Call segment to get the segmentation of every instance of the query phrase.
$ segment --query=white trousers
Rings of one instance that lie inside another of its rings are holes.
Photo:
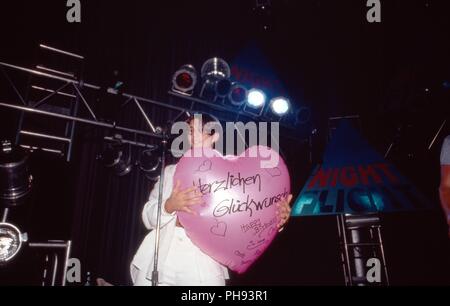
[[[176,226],[171,245],[166,259],[162,268],[164,272],[159,280],[159,286],[225,286],[225,281],[221,266],[192,243],[192,241],[188,238],[184,229]],[[135,283],[151,285],[151,281],[145,278],[143,273],[140,273]]]

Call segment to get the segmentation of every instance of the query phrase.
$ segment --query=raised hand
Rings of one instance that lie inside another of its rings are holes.
[[[165,208],[166,212],[171,213],[175,211],[183,211],[188,213],[195,214],[196,212],[190,208],[191,206],[203,203],[202,195],[195,186],[181,190],[180,187],[181,183],[178,179],[170,196],[165,203]]]
[[[279,222],[277,225],[278,228],[281,232],[281,230],[287,222],[289,220],[291,211],[290,204],[290,203],[292,199],[292,195],[290,194],[289,196],[285,198],[281,201],[277,203],[277,215],[279,218]]]

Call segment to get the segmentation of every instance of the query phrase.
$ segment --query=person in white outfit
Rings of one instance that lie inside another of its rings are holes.
[[[198,190],[194,187],[180,191],[180,182],[173,183],[174,174],[176,169],[176,165],[170,165],[165,168],[163,189],[159,255],[158,264],[159,286],[224,286],[229,276],[227,268],[219,263],[203,252],[189,239],[177,218],[176,211],[193,212],[189,207],[202,202],[202,198]],[[155,233],[158,205],[159,180],[154,186],[142,212],[143,223],[151,232],[145,237],[133,259],[130,268],[132,282],[136,286],[152,286],[153,259],[155,243]],[[202,129],[207,123],[216,121],[214,117],[203,114],[200,121],[198,115],[189,118],[190,131],[189,140],[192,147],[207,147],[212,148],[214,144],[219,138],[218,132],[208,133]],[[279,229],[283,227],[290,215],[290,202],[292,197],[291,195],[279,204],[278,214],[280,218]]]

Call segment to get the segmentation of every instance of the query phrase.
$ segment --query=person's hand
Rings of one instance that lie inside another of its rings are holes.
[[[285,198],[281,201],[277,203],[277,215],[279,219],[277,226],[277,228],[278,228],[280,232],[289,219],[291,211],[290,204],[290,203],[292,199],[292,194],[291,194]]]
[[[201,204],[203,202],[202,198],[202,194],[198,190],[198,188],[194,186],[180,191],[180,184],[181,184],[179,180],[177,180],[175,187],[174,187],[170,197],[166,200],[165,205],[165,211],[171,214],[175,211],[183,211],[189,213],[194,214],[197,213],[190,208],[190,207],[197,204]]]

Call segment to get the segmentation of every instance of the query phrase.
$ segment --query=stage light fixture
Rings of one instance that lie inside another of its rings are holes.
[[[231,73],[230,67],[225,60],[215,57],[206,61],[203,65],[201,69],[201,76],[203,81],[202,88],[200,92],[200,97],[210,101],[214,101],[218,98],[225,98],[228,94],[231,87],[230,79]]]
[[[24,203],[32,189],[33,181],[32,175],[29,173],[28,160],[28,151],[20,147],[13,147],[10,141],[2,141],[0,149],[0,203],[7,207],[17,206]]]
[[[103,151],[97,158],[105,167],[111,169],[114,174],[118,176],[124,176],[131,172],[133,166],[131,162],[131,144],[125,145],[122,141],[122,136],[119,134],[115,134],[112,141],[108,141]],[[126,145],[129,149],[127,151]]]
[[[161,169],[161,164],[162,166],[161,160],[160,151],[153,149],[149,149],[141,152],[139,162],[139,167],[144,173],[147,178],[148,179],[152,181],[156,181],[160,175]]]
[[[7,223],[0,223],[0,265],[4,265],[11,261],[20,251],[23,245],[23,243],[27,241],[27,233],[22,234],[19,229],[15,226],[11,224]]]
[[[215,84],[215,90],[216,96],[220,98],[224,98],[228,96],[230,92],[231,88],[232,85],[230,80],[226,79],[221,79],[223,80],[217,80]]]
[[[242,110],[246,113],[257,116],[261,116],[262,115],[265,108],[266,100],[266,96],[263,91],[259,90],[260,89],[253,88],[247,92],[247,99],[245,104]]]
[[[274,114],[278,116],[282,116],[286,114],[290,109],[290,104],[289,100],[283,97],[276,97],[270,101],[270,108]]]
[[[210,59],[209,59],[202,65],[201,72],[201,77],[205,79],[206,78],[210,78],[212,77],[218,79],[229,79],[231,75],[231,70],[227,62],[224,60],[220,58],[215,57]]]
[[[229,100],[232,105],[240,107],[241,106],[246,102],[247,98],[247,89],[243,86],[237,83],[234,83],[231,87],[228,97]]]
[[[247,97],[247,102],[248,106],[249,106],[256,109],[259,108],[263,108],[266,102],[266,97],[263,91],[262,91],[258,89],[252,89],[248,92]]]
[[[197,83],[197,73],[195,69],[192,65],[183,65],[179,70],[174,73],[172,80],[172,91],[185,95],[192,96],[195,87]]]

